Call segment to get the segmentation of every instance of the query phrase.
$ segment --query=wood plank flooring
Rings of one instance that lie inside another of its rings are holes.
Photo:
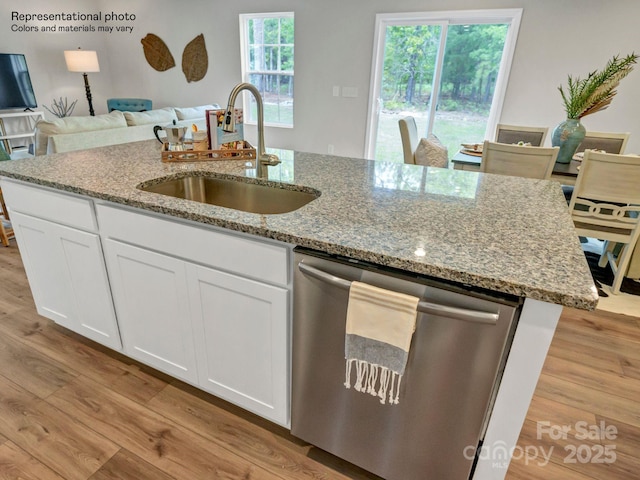
[[[246,479],[263,480],[328,479],[375,479],[379,478],[293,437],[286,430],[85,339],[37,315],[15,241],[9,248],[0,248],[0,480],[95,480]],[[507,479],[547,480],[630,479],[640,477],[640,318],[599,312],[588,312],[566,309],[562,316],[525,423],[514,460],[508,472]],[[616,427],[615,439],[598,438],[576,439],[582,425]],[[553,426],[570,426],[565,440],[549,433]]]
[[[533,398],[519,440],[520,458],[512,462],[507,479],[640,479],[640,382],[637,374],[640,363],[640,318],[599,311],[593,312],[565,309],[561,318]],[[541,466],[543,448],[546,453],[551,449],[551,459],[549,465]],[[566,435],[559,435],[559,428],[552,434],[548,429],[553,426],[569,426]]]

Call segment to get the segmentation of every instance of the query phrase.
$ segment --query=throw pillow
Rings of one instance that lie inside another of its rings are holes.
[[[147,125],[151,124],[164,126],[178,120],[174,108],[170,107],[161,109],[157,109],[141,112],[123,112],[128,126]]]
[[[221,107],[215,103],[210,105],[206,105],[194,107],[184,108],[174,108],[179,121],[187,120],[205,118],[207,110],[219,109]]]
[[[435,167],[448,168],[448,151],[447,147],[443,145],[435,135],[431,134],[426,138],[422,138],[417,147],[414,156],[416,164]]]

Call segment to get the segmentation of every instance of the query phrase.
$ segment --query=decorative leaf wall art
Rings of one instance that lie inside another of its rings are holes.
[[[201,80],[206,75],[208,68],[208,56],[203,33],[197,36],[185,46],[182,56],[182,70],[185,75],[187,82],[193,82]],[[175,66],[175,61],[169,49],[162,39],[152,33],[148,33],[141,41],[145,57],[150,66],[158,71],[165,71]]]
[[[145,57],[151,67],[158,71],[165,71],[175,66],[175,61],[169,49],[162,39],[152,33],[148,33],[141,41]]]
[[[182,59],[182,71],[184,72],[187,82],[193,82],[201,80],[206,74],[208,67],[208,56],[203,34],[200,34],[187,44],[183,52]]]

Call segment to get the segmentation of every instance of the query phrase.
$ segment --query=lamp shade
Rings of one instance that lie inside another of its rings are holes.
[[[65,59],[68,71],[73,72],[81,72],[85,73],[90,72],[99,72],[100,70],[96,51],[79,50],[71,50],[64,51]]]

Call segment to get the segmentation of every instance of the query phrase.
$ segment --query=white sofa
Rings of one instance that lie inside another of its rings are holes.
[[[195,123],[199,130],[206,130],[205,111],[211,109],[220,108],[218,104],[211,104],[194,107],[181,108],[171,107],[141,112],[128,112],[114,111],[108,114],[94,116],[66,117],[50,121],[46,120],[39,120],[36,126],[35,155],[51,154],[151,139],[155,138],[153,130],[154,125],[164,126],[174,123],[180,125],[190,126]]]

